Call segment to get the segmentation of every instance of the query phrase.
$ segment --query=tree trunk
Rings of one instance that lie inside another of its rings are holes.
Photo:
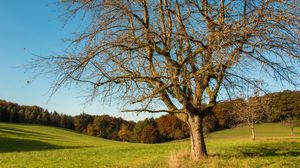
[[[252,138],[250,139],[255,140],[255,134],[254,125],[251,126]]]
[[[255,140],[255,136],[254,123],[253,119],[252,118],[251,128],[252,138],[250,138],[254,141]]]
[[[252,113],[251,124],[251,128],[252,138],[251,138],[254,142],[255,138],[255,133],[254,126],[255,122],[254,124],[254,117]]]
[[[206,146],[204,138],[203,121],[203,117],[196,115],[192,116],[190,116],[188,120],[188,124],[190,128],[191,147],[191,151],[192,157],[193,159],[198,160],[201,158],[205,158],[207,157],[207,153]]]

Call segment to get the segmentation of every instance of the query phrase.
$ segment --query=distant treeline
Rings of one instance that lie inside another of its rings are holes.
[[[28,106],[20,105],[2,100],[0,100],[0,121],[4,122],[23,123],[28,123],[55,126],[75,130],[85,134],[96,136],[108,139],[123,141],[149,143],[154,143],[175,140],[189,137],[189,130],[187,125],[176,117],[172,115],[164,115],[156,119],[150,118],[137,122],[131,121],[127,121],[121,118],[112,117],[108,115],[103,115],[99,116],[91,115],[85,113],[75,116],[60,114],[55,111],[50,113],[49,111],[37,106]],[[300,91],[288,91],[273,93],[256,98],[259,99],[268,99],[265,104],[267,111],[262,114],[263,118],[262,122],[277,122],[285,120],[289,118],[300,118]],[[218,103],[214,110],[214,113],[205,118],[205,131],[209,132],[227,128],[232,128],[240,125],[239,121],[236,117],[236,113],[233,113],[234,109],[234,104],[240,101],[244,101],[247,103],[243,98],[230,101],[226,101]]]
[[[108,139],[133,142],[154,143],[162,142],[185,138],[189,136],[189,133],[187,125],[179,120],[174,116],[166,115],[156,119],[151,118],[136,122],[132,121],[127,121],[121,118],[112,117],[108,115],[103,115],[99,116],[91,115],[85,113],[75,116],[60,114],[55,111],[50,113],[49,111],[37,106],[28,106],[20,105],[2,100],[0,100],[0,122],[24,123],[37,124],[60,127],[75,130],[85,134],[96,136]]]

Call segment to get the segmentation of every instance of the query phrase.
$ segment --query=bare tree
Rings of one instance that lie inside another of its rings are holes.
[[[299,6],[296,0],[204,0],[200,1],[192,0],[63,0],[71,15],[83,14],[89,26],[70,42],[75,48],[64,55],[49,57],[40,57],[35,60],[34,68],[55,75],[53,91],[70,82],[91,84],[91,99],[100,96],[104,98],[109,96],[118,97],[132,104],[131,108],[123,111],[134,112],[165,112],[173,114],[189,124],[192,146],[192,156],[196,159],[207,156],[207,152],[203,132],[203,120],[205,116],[211,113],[216,103],[218,95],[222,93],[234,94],[235,89],[242,88],[245,82],[255,86],[255,79],[262,77],[251,73],[267,74],[279,80],[284,80],[296,84],[294,79],[299,79],[299,69],[294,68],[299,58]]]
[[[283,124],[289,127],[291,132],[291,134],[290,132],[291,136],[292,136],[296,135],[294,133],[294,129],[295,127],[299,127],[300,125],[300,120],[296,118],[290,118],[286,119],[284,122],[283,120]]]
[[[267,97],[259,97],[258,92],[256,91],[254,96],[252,97],[247,96],[246,99],[247,100],[241,99],[234,101],[234,108],[233,113],[236,117],[237,122],[242,126],[247,125],[250,127],[251,131],[251,139],[255,141],[256,136],[255,135],[255,124],[262,122],[265,119],[267,110],[267,105],[268,101]]]

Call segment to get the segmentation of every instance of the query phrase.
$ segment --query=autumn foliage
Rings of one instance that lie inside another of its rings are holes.
[[[189,137],[189,129],[186,124],[173,115],[164,115],[156,119],[150,118],[137,122],[131,121],[127,121],[119,117],[118,118],[107,115],[96,116],[85,113],[76,116],[72,116],[64,114],[60,114],[55,111],[51,112],[40,107],[36,106],[28,106],[20,105],[2,100],[0,100],[0,122],[26,123],[46,125],[72,129],[88,135],[100,137],[114,140],[130,142],[153,143],[164,142],[181,139]],[[276,122],[281,121],[286,125],[292,128],[299,125],[293,123],[299,123],[300,113],[300,91],[282,91],[284,92],[273,93],[260,97],[256,97],[256,99],[267,99],[266,105],[266,112],[262,114],[264,118],[260,118],[259,122]],[[242,124],[239,115],[244,113],[243,108],[248,107],[254,109],[262,104],[249,106],[246,101],[242,99],[237,99],[229,101],[219,102],[215,108],[213,113],[205,118],[205,133],[223,129],[236,127]],[[235,110],[237,104],[243,104],[239,110]]]

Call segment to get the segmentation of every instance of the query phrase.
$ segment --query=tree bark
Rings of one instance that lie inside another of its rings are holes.
[[[188,124],[190,128],[191,147],[191,151],[192,157],[193,159],[198,160],[201,158],[205,158],[207,157],[207,153],[206,146],[204,138],[203,119],[204,117],[197,115],[192,115],[194,116],[190,116],[188,120]]]

